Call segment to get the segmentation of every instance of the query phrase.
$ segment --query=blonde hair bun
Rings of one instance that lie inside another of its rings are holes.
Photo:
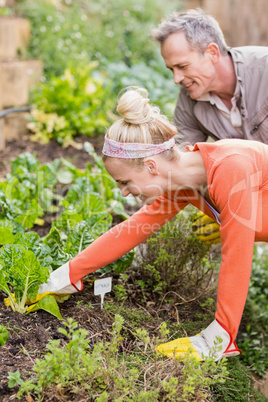
[[[148,123],[152,120],[155,114],[160,112],[158,108],[151,105],[148,96],[148,92],[145,88],[133,87],[127,87],[122,96],[120,92],[120,96],[117,107],[117,111],[123,118],[125,122],[130,124],[137,125]]]

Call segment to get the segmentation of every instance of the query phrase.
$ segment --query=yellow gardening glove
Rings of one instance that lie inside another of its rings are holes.
[[[202,360],[200,356],[194,347],[194,346],[191,342],[191,338],[189,337],[185,337],[187,338],[182,338],[174,340],[165,344],[161,344],[155,349],[160,353],[170,358],[183,358],[186,354],[190,354],[189,353],[199,361],[201,361]]]
[[[197,213],[198,218],[194,221],[192,227],[193,227],[193,231],[199,238],[202,241],[207,245],[212,244],[216,244],[221,242],[221,237],[219,229],[219,224],[214,220],[200,211],[200,212]]]
[[[242,352],[238,349],[236,344],[227,330],[220,325],[215,319],[205,330],[195,336],[177,339],[165,344],[159,345],[156,349],[158,352],[170,358],[174,358],[183,359],[187,355],[191,355],[199,361],[203,360],[207,357],[212,357],[216,361],[220,360],[223,357],[237,356]]]
[[[64,302],[64,301],[69,299],[70,295],[71,294],[58,294],[51,292],[48,291],[41,294],[38,294],[34,300],[27,299],[25,304],[30,305],[36,304],[39,300],[43,299],[45,296],[50,295],[53,297],[60,303]],[[10,302],[9,298],[4,298],[4,303],[6,306],[10,306]],[[12,292],[12,297],[14,301],[16,301],[14,292],[13,294]]]
[[[40,226],[44,226],[45,221],[44,220],[40,218],[36,218],[35,222],[33,223],[36,225]]]

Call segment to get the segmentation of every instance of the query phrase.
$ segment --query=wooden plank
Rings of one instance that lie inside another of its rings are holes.
[[[27,47],[29,42],[30,36],[30,24],[28,20],[22,18],[18,18],[6,17],[2,16],[0,19],[0,60],[11,60],[16,58],[20,54],[25,55]]]
[[[29,113],[23,113],[19,112],[21,113],[11,113],[6,116],[3,120],[4,120],[3,131],[3,135],[6,141],[7,140],[11,140],[21,138],[26,135],[28,134],[28,132],[27,125],[29,121],[27,118],[28,115],[29,117]]]
[[[2,97],[2,107],[22,106],[27,104],[29,99],[28,90],[27,65],[24,61],[10,61],[8,62],[0,62],[0,67],[2,79],[1,87]]]

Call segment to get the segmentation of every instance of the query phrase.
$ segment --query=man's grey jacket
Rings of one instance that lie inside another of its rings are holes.
[[[260,141],[268,144],[268,47],[247,46],[228,49],[233,61],[239,89],[239,97],[237,101],[237,106],[240,111],[242,119],[242,138],[247,139]],[[233,137],[230,133],[230,123],[227,119],[223,119],[221,113],[216,106],[206,101],[195,101],[190,98],[185,88],[182,86],[180,92],[174,114],[174,122],[179,132],[179,142],[187,141],[193,144],[197,142],[201,142],[206,141],[209,136],[216,140]],[[236,137],[241,138],[238,132]]]

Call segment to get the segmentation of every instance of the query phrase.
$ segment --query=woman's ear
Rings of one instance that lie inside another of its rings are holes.
[[[159,175],[159,171],[157,163],[153,158],[146,158],[144,162],[144,166],[146,170],[147,168],[151,174],[155,175]]]

